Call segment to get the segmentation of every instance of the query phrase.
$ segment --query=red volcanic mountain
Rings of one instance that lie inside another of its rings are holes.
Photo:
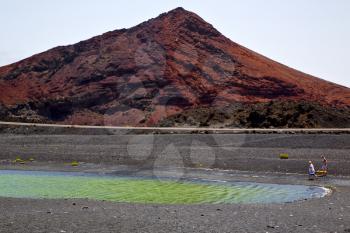
[[[231,41],[198,16],[181,8],[178,8],[132,28],[113,31],[73,45],[57,47],[13,64],[0,68],[0,119],[5,120],[14,120],[44,122],[57,122],[78,124],[111,125],[202,125],[261,127],[297,127],[338,126],[343,127],[349,125],[350,89],[308,75],[271,60]]]

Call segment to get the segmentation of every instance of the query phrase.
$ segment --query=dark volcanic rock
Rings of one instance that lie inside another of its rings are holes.
[[[189,109],[177,114],[171,116],[159,122],[159,126],[189,126],[202,127],[209,126],[222,127],[255,128],[344,128],[342,127],[350,128],[350,108],[340,109],[335,107],[323,106],[317,103],[313,103],[304,101],[298,102],[293,101],[289,102],[285,101],[273,101],[266,103],[254,103],[236,104],[224,107],[212,108],[207,107],[195,109]]]
[[[178,8],[132,28],[113,31],[73,45],[58,47],[13,64],[0,68],[0,119],[5,120],[16,120],[42,122],[57,122],[78,124],[115,125],[148,125],[171,124],[173,116],[186,116],[202,109],[213,114],[212,120],[204,121],[195,115],[179,122],[197,125],[211,125],[222,119],[233,119],[226,111],[225,106],[250,106],[242,110],[245,115],[237,122],[231,122],[232,126],[267,127],[285,127],[300,126],[315,127],[319,125],[337,125],[341,127],[347,125],[348,119],[338,111],[350,107],[350,89],[305,74],[268,59],[231,41],[219,33],[215,28],[193,13]],[[273,100],[282,104],[304,102],[298,109],[294,103],[288,110],[288,116],[283,112],[277,114],[280,110],[280,104],[266,105]],[[319,118],[316,113],[302,108],[316,104],[323,117]],[[339,120],[339,124],[332,124],[333,119]]]

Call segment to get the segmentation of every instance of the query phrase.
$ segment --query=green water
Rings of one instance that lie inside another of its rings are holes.
[[[168,179],[162,180],[147,178],[124,177],[89,175],[78,173],[49,172],[0,171],[0,196],[4,197],[27,198],[62,199],[67,198],[83,198],[95,200],[102,200],[115,202],[138,203],[169,204],[188,204],[211,203],[256,203],[289,202],[307,198],[320,197],[324,195],[324,189],[318,187],[314,187],[295,185],[276,185],[272,184],[216,182],[199,180],[195,181],[191,180],[179,181]]]

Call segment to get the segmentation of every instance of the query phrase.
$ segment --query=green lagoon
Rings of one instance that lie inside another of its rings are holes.
[[[224,203],[228,204],[239,203],[282,203],[313,198],[323,197],[328,191],[321,187],[297,185],[285,185],[241,182],[223,182],[217,181],[184,179],[179,181],[169,178],[161,179],[142,177],[129,177],[66,172],[49,172],[2,170],[0,173],[0,197],[26,198],[43,199],[73,199],[80,198],[102,201],[150,204],[215,204]]]

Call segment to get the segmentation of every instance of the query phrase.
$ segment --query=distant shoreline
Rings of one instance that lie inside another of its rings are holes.
[[[286,134],[294,134],[298,133],[313,134],[350,134],[350,128],[225,128],[203,127],[143,127],[121,126],[98,126],[76,125],[54,124],[33,123],[17,122],[10,122],[0,121],[0,133],[16,133],[20,134],[25,133],[25,134],[32,133],[50,133],[54,134],[59,133],[76,133],[80,132],[82,133],[103,134],[107,133],[108,134],[130,133],[137,134],[162,133],[177,134],[197,134],[195,133],[204,134],[226,134],[224,133],[235,134],[245,133],[252,134],[256,133],[269,134],[273,133]]]

